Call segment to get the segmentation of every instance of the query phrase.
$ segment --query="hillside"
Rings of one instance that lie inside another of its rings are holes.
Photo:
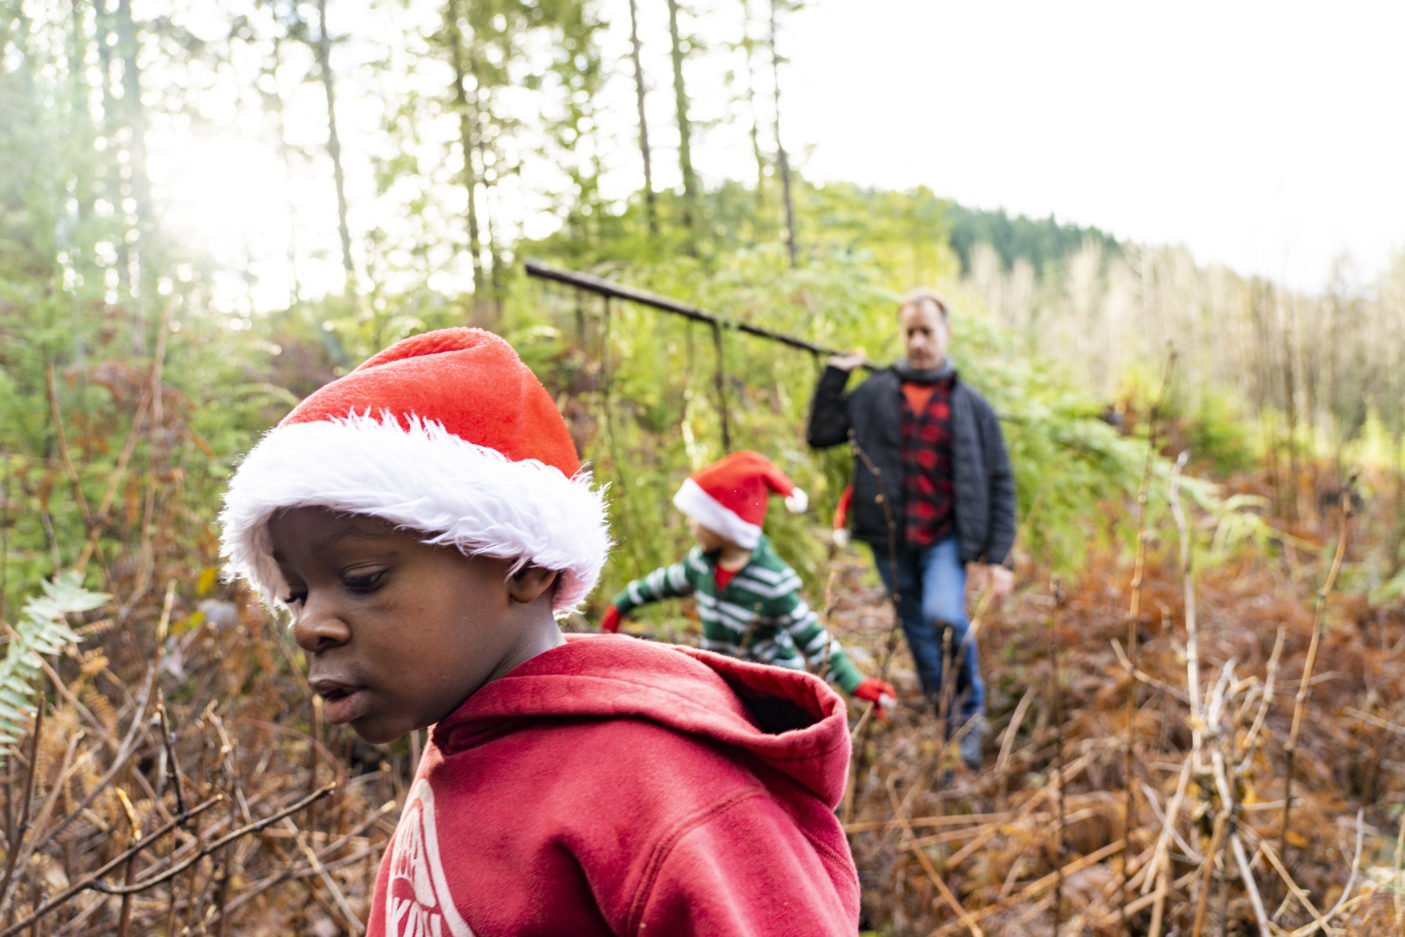
[[[1061,223],[1052,216],[1044,219],[1031,219],[1023,215],[1010,216],[1003,210],[984,210],[965,207],[958,202],[950,202],[943,216],[950,243],[960,260],[963,274],[971,271],[974,252],[982,244],[995,251],[1005,269],[1009,270],[1017,260],[1025,261],[1038,272],[1065,264],[1069,257],[1088,245],[1096,247],[1105,258],[1120,257],[1124,246],[1110,235],[1095,227]]]

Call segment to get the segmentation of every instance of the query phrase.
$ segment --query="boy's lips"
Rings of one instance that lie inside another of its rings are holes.
[[[321,677],[309,680],[312,690],[324,700],[324,712],[329,722],[336,724],[345,724],[359,718],[365,708],[366,698],[363,687],[337,679]]]

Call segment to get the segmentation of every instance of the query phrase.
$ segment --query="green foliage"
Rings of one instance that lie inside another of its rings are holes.
[[[66,616],[97,608],[109,600],[109,596],[84,590],[79,575],[69,572],[42,584],[42,594],[28,600],[16,626],[12,629],[4,657],[0,661],[0,747],[12,746],[24,735],[34,714],[33,699],[37,691],[35,686],[42,671],[43,657],[57,654],[65,645],[77,643],[82,639],[66,625]]]
[[[802,440],[810,395],[824,361],[773,343],[723,329],[723,396],[717,390],[718,363],[711,329],[653,309],[581,294],[559,285],[523,284],[513,293],[506,322],[517,324],[508,336],[566,406],[583,455],[611,488],[612,527],[617,544],[596,599],[604,601],[624,582],[681,556],[690,542],[670,498],[687,473],[724,454],[721,419],[725,410],[732,449],[754,448],[774,459],[811,497],[812,511],[798,518],[773,509],[766,525],[779,553],[800,572],[817,604],[828,574],[828,518],[851,470],[851,457],[844,447],[813,453]],[[1136,536],[1134,503],[1146,468],[1146,434],[1127,436],[1103,419],[1102,407],[1070,373],[1016,350],[1021,338],[995,325],[976,299],[957,287],[949,289],[955,311],[953,355],[964,377],[989,398],[1001,416],[1016,475],[1020,549],[1053,572],[1074,576],[1095,546],[1130,546]],[[838,248],[792,271],[779,244],[716,255],[705,275],[698,258],[613,263],[588,271],[672,298],[735,321],[747,321],[835,348],[863,347],[879,363],[900,353],[893,317],[897,293],[869,253]],[[1263,542],[1269,534],[1251,502],[1225,502],[1214,484],[1182,477],[1182,495],[1208,518],[1199,532],[1206,555],[1223,556],[1247,539]],[[1153,462],[1148,525],[1168,524],[1169,462],[1159,456]],[[666,609],[652,616],[655,627],[676,619],[676,612]],[[560,264],[547,241],[532,254]]]
[[[1393,471],[1405,471],[1405,433],[1390,427],[1386,415],[1380,413],[1373,405],[1368,409],[1359,434],[1342,448],[1342,460],[1348,464],[1387,468]],[[1397,415],[1388,415],[1397,419]]]
[[[721,332],[722,391],[719,398],[717,348],[710,327],[644,307],[580,294],[560,286],[531,282],[514,288],[503,330],[564,406],[584,458],[593,465],[597,478],[611,485],[612,528],[617,545],[598,594],[603,600],[627,580],[682,555],[690,541],[670,498],[692,470],[725,454],[721,427],[725,416],[732,449],[753,448],[770,456],[811,495],[813,513],[793,518],[777,507],[767,526],[781,554],[813,582],[825,553],[827,520],[843,481],[803,443],[803,428],[810,394],[822,363],[811,356],[727,328]],[[714,269],[702,276],[700,260],[675,258],[604,269],[617,282],[672,297],[735,322],[749,322],[842,348],[871,332],[871,312],[888,319],[893,294],[878,286],[871,268],[846,256],[793,272],[782,248],[769,246],[717,256]],[[562,264],[542,246],[532,254]]]
[[[1222,478],[1247,470],[1257,464],[1261,453],[1250,437],[1248,429],[1252,425],[1241,401],[1230,393],[1203,386],[1189,386],[1173,368],[1169,385],[1163,388],[1164,377],[1147,366],[1131,369],[1124,375],[1118,405],[1125,417],[1139,423],[1150,418],[1152,405],[1156,404],[1157,433],[1161,451],[1173,459],[1183,450],[1189,453],[1191,465],[1212,476]]]
[[[966,208],[953,202],[947,209],[945,220],[949,227],[951,247],[960,258],[962,269],[969,270],[973,251],[978,244],[987,244],[995,249],[1007,270],[1018,259],[1026,260],[1037,270],[1041,271],[1062,265],[1071,254],[1088,242],[1094,242],[1102,248],[1105,257],[1120,255],[1122,246],[1110,235],[1095,227],[1061,224],[1052,215],[1045,219],[1034,220],[1021,215],[1011,219],[1004,210],[988,211]]]
[[[9,504],[32,499],[40,511],[14,513],[8,577],[43,575],[96,535],[100,555],[147,554],[154,540],[170,563],[181,548],[209,561],[221,482],[232,462],[298,399],[400,336],[462,322],[486,323],[511,339],[561,402],[583,454],[615,491],[612,519],[619,544],[605,586],[679,555],[688,539],[668,500],[686,473],[731,447],[765,451],[812,495],[813,510],[800,518],[771,513],[776,547],[814,584],[823,579],[828,514],[850,470],[846,451],[810,452],[802,440],[807,406],[822,360],[726,328],[720,332],[657,312],[523,279],[510,258],[531,256],[652,291],[716,313],[887,362],[899,353],[893,322],[895,298],[914,284],[936,285],[952,296],[956,313],[954,355],[965,377],[990,398],[1002,416],[1017,476],[1022,548],[1060,570],[1076,568],[1092,544],[1127,535],[1127,509],[1142,478],[1146,431],[1126,437],[1097,418],[1103,406],[1074,371],[1052,367],[1033,331],[998,322],[960,278],[976,242],[990,242],[1006,265],[1023,258],[1044,276],[1029,292],[1028,322],[1044,328],[1116,291],[1091,288],[1089,302],[1060,304],[1067,290],[1047,274],[1089,239],[1102,247],[1104,267],[1121,249],[1101,231],[962,208],[923,188],[900,192],[792,179],[799,264],[793,269],[782,241],[781,208],[763,173],[755,186],[727,180],[700,191],[695,205],[668,191],[657,193],[659,230],[651,232],[640,194],[615,202],[601,194],[602,165],[610,166],[598,96],[612,69],[595,9],[579,0],[442,4],[440,28],[389,54],[398,37],[385,37],[387,73],[403,60],[434,80],[391,83],[377,143],[377,192],[401,222],[366,236],[363,290],[297,302],[287,310],[228,319],[210,309],[211,268],[162,269],[174,331],[164,362],[151,361],[151,295],[142,293],[147,244],[118,180],[131,177],[130,114],[93,70],[66,71],[67,55],[93,39],[91,21],[79,17],[17,39],[0,92],[26,119],[0,145],[20,170],[0,181],[0,298],[0,381]],[[1169,400],[1159,438],[1190,446],[1206,471],[1235,471],[1253,456],[1229,404],[1189,394]],[[556,234],[534,242],[509,238],[525,217],[503,212],[501,183],[525,177],[562,222]],[[286,22],[267,8],[241,34],[263,70],[279,58],[273,39],[312,41],[293,10]],[[491,274],[491,312],[457,277],[471,264]],[[143,424],[132,419],[143,388],[159,374],[161,404]],[[469,261],[466,208],[482,210],[481,250]],[[171,42],[153,41],[143,51],[171,71],[181,53]],[[114,482],[121,491],[108,517],[85,516]],[[44,371],[53,367],[61,421],[53,426]],[[75,478],[59,462],[59,428],[69,431]],[[524,92],[533,119],[527,123],[508,92]],[[1234,543],[1243,531],[1228,521],[1220,540]],[[118,457],[130,437],[139,437],[125,468]],[[1157,490],[1164,492],[1168,466],[1157,461]],[[458,47],[461,83],[447,82]],[[153,570],[144,565],[135,585],[147,589]],[[691,230],[680,221],[689,212],[706,223]]]
[[[902,192],[859,187],[849,184],[830,184],[822,187],[798,186],[796,200],[802,244],[812,245],[817,260],[838,253],[863,258],[899,294],[912,287],[952,281],[959,271],[958,260],[949,243],[951,203],[938,198],[925,186]]]

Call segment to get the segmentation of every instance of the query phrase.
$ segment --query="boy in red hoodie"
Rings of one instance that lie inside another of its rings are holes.
[[[251,582],[269,605],[287,608],[328,718],[379,744],[431,725],[430,738],[378,877],[368,927],[370,935],[853,935],[858,925],[858,883],[846,841],[833,813],[845,783],[849,745],[843,703],[818,677],[606,634],[563,637],[554,617],[582,600],[595,583],[609,545],[602,498],[581,468],[564,422],[547,393],[504,341],[480,330],[450,329],[401,341],[305,399],[246,456],[231,481],[221,518],[228,568]]]

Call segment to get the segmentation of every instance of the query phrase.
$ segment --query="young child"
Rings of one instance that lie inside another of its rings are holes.
[[[553,615],[578,604],[594,585],[609,545],[602,497],[581,467],[564,421],[546,391],[502,339],[477,329],[448,329],[400,341],[306,398],[246,456],[231,481],[221,519],[228,569],[250,581],[268,605],[287,608],[329,722],[350,724],[365,740],[382,744],[429,725],[432,729],[398,826],[380,866],[367,929],[370,935],[852,935],[858,926],[858,883],[847,842],[834,814],[846,777],[849,742],[843,702],[817,678],[693,650],[603,635],[562,636]]]
[[[896,692],[889,683],[860,674],[799,593],[801,582],[797,574],[776,555],[762,529],[770,493],[780,494],[792,510],[803,511],[808,499],[780,469],[759,453],[743,449],[702,468],[686,479],[674,497],[674,504],[684,515],[697,545],[680,561],[631,582],[614,597],[602,620],[603,631],[618,632],[621,619],[640,605],[671,597],[695,595],[704,649],[787,668],[822,673],[852,696],[875,703],[879,715],[896,700]]]

